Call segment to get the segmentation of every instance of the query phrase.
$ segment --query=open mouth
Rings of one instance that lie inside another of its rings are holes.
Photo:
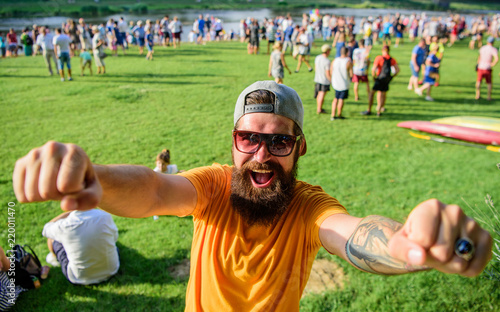
[[[267,187],[272,183],[274,176],[274,171],[272,170],[255,169],[253,170],[249,170],[250,175],[252,182],[253,186],[259,188],[263,188]]]

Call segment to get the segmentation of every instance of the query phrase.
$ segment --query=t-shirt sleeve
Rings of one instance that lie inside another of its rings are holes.
[[[46,223],[43,229],[42,234],[44,237],[49,238],[54,240],[58,240],[56,239],[61,236],[62,232],[61,227],[61,221],[65,221],[62,219],[55,222],[50,222]]]
[[[211,166],[196,168],[180,174],[188,179],[192,183],[196,190],[197,196],[197,201],[196,206],[191,215],[196,218],[202,218],[205,213],[209,205],[220,200],[221,196],[230,190],[230,182],[232,167],[226,165],[214,164]]]
[[[304,211],[304,219],[308,233],[307,233],[311,240],[310,243],[312,246],[319,247],[321,246],[321,242],[319,238],[319,230],[322,223],[330,216],[341,213],[344,214],[348,214],[347,210],[338,202],[338,200],[328,194],[319,186],[312,186],[304,182],[302,186],[298,187],[296,191],[301,193],[297,197],[299,202],[295,203]]]

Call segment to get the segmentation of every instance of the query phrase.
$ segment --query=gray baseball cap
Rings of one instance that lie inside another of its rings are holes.
[[[243,115],[251,113],[272,113],[286,117],[290,119],[296,123],[303,132],[303,124],[304,110],[302,102],[299,96],[295,90],[282,84],[278,84],[274,81],[268,80],[270,81],[258,81],[249,86],[240,94],[236,103],[234,114],[234,126]],[[258,90],[266,90],[272,92],[275,96],[275,103],[267,103],[246,105],[246,99],[249,94]]]

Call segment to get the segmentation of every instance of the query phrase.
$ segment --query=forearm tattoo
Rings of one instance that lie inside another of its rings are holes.
[[[415,266],[408,265],[404,262],[390,256],[388,248],[388,243],[393,234],[401,228],[402,224],[388,218],[377,216],[368,216],[361,221],[347,242],[346,247],[346,253],[348,258],[354,265],[360,269],[371,273],[392,275],[390,274],[401,274],[416,271],[425,270],[425,267]]]

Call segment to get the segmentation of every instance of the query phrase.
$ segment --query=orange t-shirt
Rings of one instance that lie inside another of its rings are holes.
[[[194,169],[182,174],[190,180],[197,190],[197,205],[193,213],[194,221],[194,230],[191,257],[190,277],[186,297],[186,311],[298,311],[300,298],[307,282],[314,259],[321,245],[319,237],[319,227],[326,218],[334,214],[347,212],[336,199],[328,195],[318,186],[313,186],[301,181],[297,182],[292,201],[284,215],[275,225],[267,227],[261,226],[249,227],[232,207],[230,201],[231,166],[215,164],[211,166]]]
[[[384,59],[388,59],[392,56],[388,55],[386,56],[380,55],[375,58],[373,66],[375,66],[377,69],[376,73],[378,77],[380,75],[384,61]],[[397,64],[396,60],[393,57],[391,60],[391,66],[393,66]]]

